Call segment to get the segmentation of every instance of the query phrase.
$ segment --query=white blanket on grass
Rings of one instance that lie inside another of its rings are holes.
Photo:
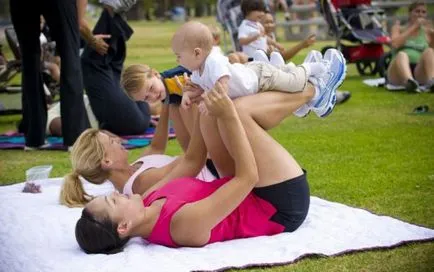
[[[81,214],[81,209],[77,208],[71,209],[57,204],[62,178],[38,181],[42,186],[42,193],[38,194],[21,193],[24,183],[0,187],[0,270],[9,272],[16,271],[170,271],[213,270],[225,268],[290,263],[306,255],[315,254],[330,256],[360,250],[395,246],[408,241],[429,240],[434,239],[434,230],[412,225],[387,216],[377,216],[365,210],[358,209],[312,197],[309,215],[301,227],[293,233],[285,233],[274,236],[244,239],[212,244],[202,248],[185,248],[175,249],[149,244],[137,238],[131,240],[122,253],[111,255],[87,255],[80,250],[75,240],[74,233],[75,223]],[[113,188],[108,184],[97,186],[86,183],[84,189],[93,194],[109,193]]]

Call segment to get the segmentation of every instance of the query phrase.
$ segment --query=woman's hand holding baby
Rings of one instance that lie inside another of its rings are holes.
[[[200,110],[202,114],[208,114],[221,119],[230,119],[237,116],[235,108],[232,101],[229,97],[225,86],[218,81],[215,85],[214,89],[202,95],[203,101],[202,103],[205,110]]]

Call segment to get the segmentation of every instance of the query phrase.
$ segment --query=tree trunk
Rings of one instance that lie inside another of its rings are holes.
[[[9,1],[7,0],[0,0],[0,21],[4,21],[2,20],[8,21],[10,20],[9,3]]]
[[[197,1],[195,4],[195,17],[201,17],[205,16],[205,12],[204,5],[201,1]]]

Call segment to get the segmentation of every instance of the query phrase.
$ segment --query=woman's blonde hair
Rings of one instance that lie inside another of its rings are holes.
[[[84,131],[78,138],[72,148],[71,155],[72,172],[65,176],[60,195],[60,203],[69,207],[81,207],[90,201],[93,197],[85,192],[79,176],[81,176],[93,184],[102,184],[108,177],[108,171],[102,168],[101,163],[105,155],[105,152],[103,146],[97,137],[100,130],[91,128]]]
[[[134,64],[129,66],[122,72],[121,77],[121,84],[127,95],[132,99],[132,94],[137,92],[143,87],[146,82],[146,80],[150,78],[154,75],[160,75],[156,70],[151,68],[147,65],[141,64]]]

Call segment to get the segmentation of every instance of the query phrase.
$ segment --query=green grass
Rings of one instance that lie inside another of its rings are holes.
[[[384,89],[365,86],[356,71],[354,65],[349,65],[348,76],[341,89],[351,91],[352,97],[347,103],[338,106],[330,117],[323,120],[311,115],[305,119],[289,118],[270,132],[284,147],[288,149],[308,172],[312,195],[353,206],[367,209],[379,214],[389,215],[408,222],[434,228],[434,118],[434,114],[416,115],[410,114],[415,106],[426,104],[434,110],[434,94],[413,94],[388,92]],[[400,247],[396,249],[365,252],[330,258],[307,258],[296,264],[256,271],[430,271],[434,265],[434,242],[421,244],[414,244]],[[169,47],[171,35],[178,25],[174,23],[142,22],[132,24],[136,32],[128,45],[128,53],[127,64],[136,63],[146,63],[159,70],[170,68],[175,64],[175,59]],[[35,165],[50,164],[54,166],[52,176],[59,177],[71,170],[67,152],[55,151],[40,151],[27,153],[22,151],[0,151],[0,184],[5,185],[23,181],[25,177],[25,170]],[[0,133],[14,128],[20,116],[0,117]],[[19,101],[19,96],[1,95],[0,100],[6,104]],[[170,141],[168,154],[179,154],[180,148],[175,141]],[[130,160],[137,158],[142,150],[131,150]],[[294,59],[296,63],[302,61],[308,50],[304,51]],[[318,49],[333,42],[320,42],[313,47]],[[211,18],[205,22],[214,22]]]

